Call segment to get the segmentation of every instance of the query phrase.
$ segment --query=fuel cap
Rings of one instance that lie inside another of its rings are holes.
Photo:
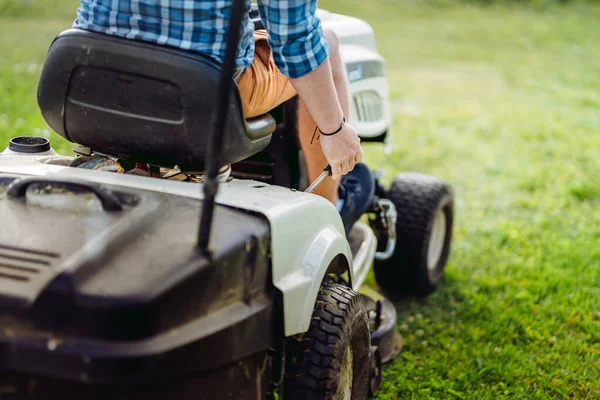
[[[19,137],[11,138],[9,145],[9,150],[14,152],[25,153],[38,153],[45,152],[50,150],[50,144],[48,139],[42,137],[30,136],[23,136]]]

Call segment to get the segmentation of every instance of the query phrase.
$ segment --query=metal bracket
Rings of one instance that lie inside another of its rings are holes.
[[[371,365],[370,372],[369,393],[372,398],[379,389],[382,381],[382,358],[378,346],[371,346]]]
[[[375,253],[375,258],[378,260],[387,260],[392,256],[396,245],[396,230],[397,212],[393,203],[387,199],[379,199],[377,203],[377,208],[379,211],[379,217],[382,224],[387,230],[387,242],[386,249]]]

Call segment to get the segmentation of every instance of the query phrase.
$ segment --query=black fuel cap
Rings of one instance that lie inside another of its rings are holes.
[[[22,136],[10,139],[9,148],[12,151],[22,153],[36,153],[45,152],[50,150],[50,144],[48,139],[42,137],[30,136]]]

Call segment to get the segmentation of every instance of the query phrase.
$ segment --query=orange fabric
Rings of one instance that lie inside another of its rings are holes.
[[[281,73],[275,63],[273,58],[271,49],[268,43],[268,35],[266,30],[259,30],[254,32],[255,46],[255,53],[253,61],[250,67],[243,71],[237,82],[243,106],[245,117],[250,118],[264,114],[286,101],[295,96],[296,92],[288,77]]]

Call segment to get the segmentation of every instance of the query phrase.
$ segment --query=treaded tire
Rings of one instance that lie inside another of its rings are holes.
[[[351,400],[362,400],[368,397],[370,377],[370,335],[368,317],[361,295],[346,287],[335,283],[324,283],[319,291],[308,332],[298,337],[290,338],[286,356],[285,399],[300,400],[326,400],[335,399],[338,390],[341,370],[347,348],[351,345],[353,357]]]
[[[413,294],[424,296],[433,292],[441,281],[450,252],[450,248],[454,215],[452,191],[448,184],[434,177],[415,173],[404,173],[398,175],[394,180],[387,194],[387,198],[394,203],[398,214],[396,226],[397,238],[395,252],[389,260],[376,260],[374,266],[375,276],[380,287],[387,293],[392,295]],[[435,217],[439,212],[443,213],[443,217],[445,221],[445,233],[443,233],[443,244],[439,252],[437,262],[428,261],[428,254],[431,241]],[[430,269],[427,264],[432,264]]]

